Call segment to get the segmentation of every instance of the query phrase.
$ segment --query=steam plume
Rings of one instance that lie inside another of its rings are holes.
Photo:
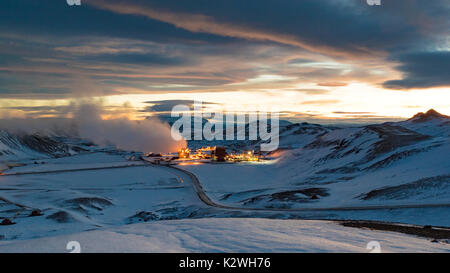
[[[120,149],[133,151],[148,152],[164,152],[175,151],[186,145],[185,141],[176,141],[172,138],[171,133],[170,126],[155,118],[137,121],[126,118],[106,119],[101,119],[105,109],[100,104],[92,103],[85,103],[81,104],[72,104],[72,108],[69,112],[73,113],[73,118],[56,118],[36,119],[14,118],[0,119],[0,129],[6,130],[13,133],[23,133],[30,134],[34,133],[60,135],[76,136],[90,140],[99,145],[113,145]]]

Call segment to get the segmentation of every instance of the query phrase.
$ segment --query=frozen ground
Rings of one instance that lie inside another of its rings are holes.
[[[3,172],[7,174],[34,172],[56,171],[61,170],[69,170],[89,168],[96,168],[118,166],[141,165],[145,165],[145,163],[140,161],[133,161],[129,160],[131,156],[126,156],[122,154],[118,154],[101,152],[96,152],[92,153],[83,153],[71,156],[59,158],[51,158],[39,159],[28,161],[22,161],[27,165],[15,167]]]
[[[136,160],[139,155],[77,143],[61,144],[45,138],[18,138],[4,134],[2,152],[1,170],[5,172],[0,178],[0,220],[11,219],[15,225],[0,226],[0,252],[66,252],[65,245],[70,239],[80,241],[84,251],[143,252],[188,252],[326,251],[363,252],[367,243],[372,240],[380,241],[384,251],[401,252],[425,252],[448,251],[448,244],[390,232],[380,232],[343,227],[331,222],[295,220],[293,219],[348,219],[389,221],[423,225],[450,226],[450,207],[364,210],[282,211],[276,209],[325,208],[351,206],[422,204],[449,204],[450,174],[448,121],[436,123],[405,123],[401,129],[397,124],[357,128],[336,129],[304,124],[289,126],[283,134],[283,145],[294,149],[285,152],[283,157],[271,164],[208,164],[192,166],[181,166],[197,175],[208,196],[215,202],[233,207],[269,209],[262,211],[236,209],[232,210],[209,207],[199,200],[188,176],[180,171],[161,166],[153,166]],[[44,215],[30,218],[31,210],[39,209]],[[110,169],[83,170],[105,167]]]
[[[443,204],[450,205],[450,140],[448,136],[425,136],[402,127],[391,125],[379,125],[371,127],[338,129],[320,136],[313,142],[303,147],[285,152],[284,156],[272,164],[254,164],[244,163],[236,165],[224,164],[207,164],[182,167],[196,174],[202,183],[205,190],[210,197],[219,203],[232,206],[256,208],[321,208],[359,206]]]
[[[250,164],[213,164],[182,167],[196,174],[199,178],[208,196],[217,203],[232,207],[264,209],[287,209],[386,206],[441,206],[441,208],[426,210],[428,214],[417,213],[417,218],[408,221],[436,220],[440,218],[442,225],[449,225],[450,189],[450,118],[431,110],[426,113],[421,113],[406,121],[345,128],[333,128],[307,124],[287,125],[280,134],[280,141],[283,147],[292,147],[272,165]],[[384,220],[382,213],[367,213],[373,217],[377,214]],[[409,209],[408,214],[413,215]]]
[[[205,207],[198,199],[191,185],[182,181],[181,177],[167,169],[156,167],[146,164],[145,166],[89,171],[75,171],[60,173],[50,173],[0,177],[0,208],[0,218],[12,218],[16,225],[6,226],[0,226],[0,240],[23,239],[64,234],[113,225],[121,225],[135,222],[186,217],[192,212]],[[126,164],[125,160],[113,155],[104,155],[92,154],[76,157],[87,162],[80,165],[92,166],[89,162],[101,158],[104,164]],[[72,169],[78,164],[68,164],[68,158],[54,159],[50,165]],[[28,217],[32,209],[40,209],[45,216],[33,217]],[[31,166],[27,171],[34,171]]]
[[[188,219],[137,224],[40,239],[26,241],[0,242],[0,252],[69,252],[66,248],[68,241],[78,241],[81,246],[81,252],[370,252],[365,248],[370,241],[376,241],[380,243],[382,252],[450,252],[449,244],[438,242],[434,243],[429,240],[397,233],[374,231],[344,227],[331,222],[321,221],[253,219],[209,218],[211,219]]]
[[[278,207],[268,206],[260,206],[250,203],[242,202],[242,200],[250,201],[252,197],[267,193],[288,192],[302,187],[290,184],[288,180],[282,178],[282,174],[278,169],[279,167],[275,164],[271,165],[263,164],[243,163],[241,164],[212,164],[181,166],[180,167],[196,174],[202,184],[203,188],[208,196],[216,203],[237,207],[251,208],[254,207],[273,209]],[[434,208],[409,208],[366,210],[327,211],[296,213],[285,213],[286,218],[340,219],[374,220],[404,223],[422,225],[433,225],[450,227],[450,207],[445,206]],[[370,202],[363,200],[349,198],[344,192],[339,200],[336,196],[333,200],[338,199],[336,202],[325,202],[326,199],[310,203],[300,202],[290,207],[297,208],[312,208],[316,207],[321,208],[332,208],[338,206],[353,206],[382,205],[389,204],[389,202]],[[353,196],[359,195],[357,186],[354,190]],[[391,202],[391,204],[403,204],[400,202]],[[291,205],[293,202],[285,202]],[[281,217],[279,213],[277,217]]]

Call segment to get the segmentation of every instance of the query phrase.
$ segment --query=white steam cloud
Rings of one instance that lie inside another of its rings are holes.
[[[101,119],[101,109],[98,105],[90,104],[85,104],[80,106],[74,117],[75,122],[77,126],[80,137],[88,139],[99,145],[105,145],[112,144],[121,149],[127,150],[147,152],[161,152],[174,151],[187,145],[184,141],[176,141],[172,139],[170,127],[167,123],[164,123],[157,119],[150,119],[139,121],[132,121],[126,118],[106,120]]]
[[[5,130],[15,133],[24,133],[29,134],[33,133],[75,136],[89,140],[99,145],[113,145],[120,149],[132,151],[149,152],[170,152],[186,146],[186,141],[175,141],[171,135],[171,129],[168,123],[165,123],[155,118],[137,121],[126,118],[108,119],[101,119],[105,109],[99,104],[85,104],[72,105],[72,110],[70,111],[73,115],[72,119],[64,118],[28,119],[21,118],[7,119],[0,119],[0,130]]]

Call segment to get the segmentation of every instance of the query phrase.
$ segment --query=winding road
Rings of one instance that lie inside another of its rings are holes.
[[[61,173],[85,171],[115,169],[151,166],[170,169],[172,173],[178,177],[182,181],[186,180],[181,177],[188,178],[191,182],[199,198],[205,205],[216,208],[230,210],[252,211],[283,212],[333,211],[372,210],[394,209],[411,208],[425,208],[446,207],[450,207],[450,203],[432,204],[395,205],[383,205],[361,206],[332,207],[314,208],[292,208],[288,209],[278,208],[263,208],[241,207],[225,205],[217,203],[209,198],[196,175],[186,170],[170,165],[157,165],[143,161],[148,164],[133,164],[117,166],[109,166],[88,168],[84,168],[60,170],[54,170],[30,172],[22,172],[1,174],[4,176],[14,176],[33,175],[57,173]],[[24,205],[9,201],[0,197],[0,200],[25,208],[32,209]]]
[[[57,173],[88,171],[140,167],[145,167],[162,168],[176,176],[181,184],[189,180],[192,184],[192,188],[198,197],[199,201],[207,206],[221,210],[244,211],[275,212],[287,212],[340,211],[365,210],[398,209],[409,208],[450,207],[450,204],[427,204],[405,205],[369,206],[340,207],[318,208],[296,208],[292,209],[270,208],[260,208],[238,207],[220,204],[212,200],[206,193],[196,175],[184,169],[174,166],[155,165],[150,163],[144,164],[132,164],[117,166],[111,166],[57,170],[9,173],[5,176],[12,176],[33,175]],[[436,239],[449,238],[450,234],[450,229],[445,227],[425,226],[410,225],[406,224],[372,221],[357,220],[347,221],[336,219],[327,219],[327,221],[333,221],[345,226],[360,228],[368,228],[378,230],[399,232],[423,237]],[[20,210],[13,216],[6,219],[12,221],[22,212],[37,209],[5,198],[0,197],[0,201],[8,203],[17,206]],[[15,189],[8,188],[9,191]],[[0,190],[7,190],[6,188]]]
[[[364,210],[374,210],[391,209],[414,208],[423,208],[446,207],[450,207],[450,203],[434,204],[424,204],[402,205],[384,205],[362,206],[333,207],[315,208],[293,208],[289,209],[275,208],[260,208],[238,207],[225,205],[217,203],[213,201],[208,197],[203,188],[198,178],[192,173],[186,170],[172,166],[168,166],[166,167],[183,174],[187,176],[192,182],[198,196],[203,203],[209,206],[222,209],[233,210],[257,211],[286,212],[296,212],[319,211],[341,211]]]

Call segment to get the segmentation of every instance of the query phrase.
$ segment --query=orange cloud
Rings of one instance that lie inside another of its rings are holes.
[[[338,87],[345,86],[349,85],[347,83],[339,82],[322,82],[324,83],[320,83],[316,84],[319,86],[328,87]]]

